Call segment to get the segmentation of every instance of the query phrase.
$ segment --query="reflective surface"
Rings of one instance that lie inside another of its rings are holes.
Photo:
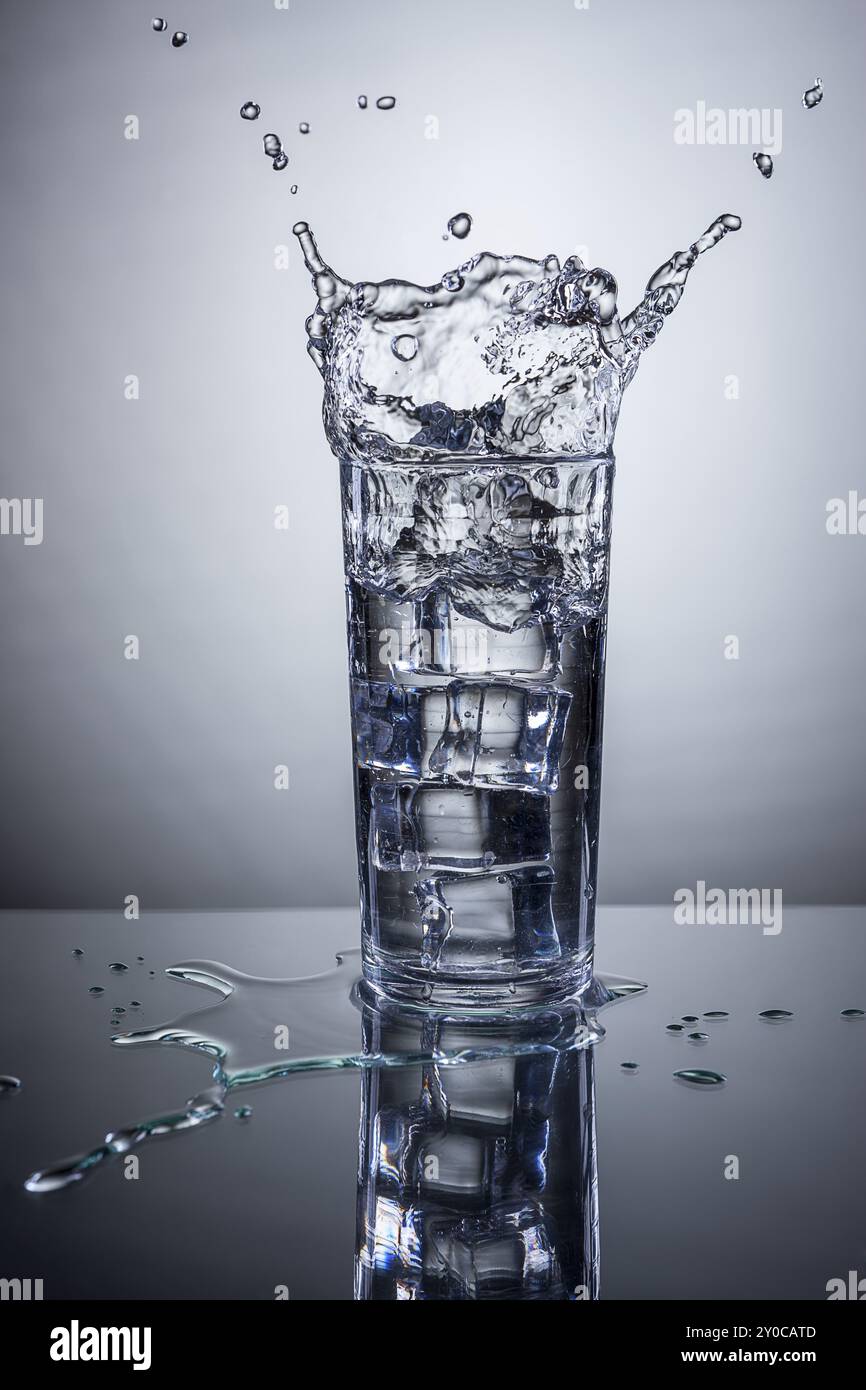
[[[605,1298],[825,1298],[827,1280],[866,1271],[863,1096],[866,1067],[866,1020],[841,1014],[864,1006],[863,910],[788,909],[778,937],[747,927],[673,927],[670,909],[599,911],[600,965],[647,978],[649,991],[602,1014],[605,1037],[561,1062],[535,1058],[485,1061],[452,1070],[424,1064],[386,1072],[333,1071],[303,1074],[244,1088],[243,1105],[230,1103],[217,1121],[141,1148],[136,1178],[122,1157],[70,1189],[40,1195],[23,1191],[26,1174],[143,1116],[168,1111],[211,1085],[212,1058],[181,1048],[112,1047],[117,1007],[127,1010],[125,1027],[154,1026],[193,1006],[188,986],[161,973],[179,959],[209,956],[261,975],[312,974],[327,968],[358,921],[352,912],[265,914],[152,914],[133,924],[116,914],[4,914],[0,928],[3,1010],[0,1016],[0,1071],[21,1078],[20,1089],[0,1095],[1,1275],[44,1278],[46,1297],[272,1298],[279,1285],[294,1299],[352,1299],[356,1285],[362,1297],[579,1297],[578,1285]],[[675,1070],[715,1070],[727,1078],[723,1085],[702,1087],[674,1080]],[[420,1237],[405,1269],[389,1259],[401,1230]],[[758,1016],[785,1009],[792,1017],[771,1022]],[[593,1169],[597,1170],[598,1232],[594,1222]],[[597,1144],[591,1142],[593,1079]]]

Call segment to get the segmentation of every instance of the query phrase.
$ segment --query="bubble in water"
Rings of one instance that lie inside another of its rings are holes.
[[[20,1089],[21,1085],[20,1079],[10,1075],[0,1075],[0,1093],[12,1092]]]
[[[841,1011],[841,1017],[847,1019],[861,1019],[866,1017],[866,1011],[859,1008],[850,1008]]]
[[[282,146],[280,138],[276,134],[268,133],[263,138],[263,151],[266,156],[273,159],[282,152]]]
[[[242,119],[249,121],[257,120],[261,113],[261,107],[256,103],[252,101],[247,101],[240,109],[240,115]]]
[[[772,177],[774,166],[772,157],[765,153],[753,153],[753,160],[757,168],[764,178],[768,179]]]
[[[396,98],[390,95],[386,95],[378,98],[376,102],[376,107],[381,110],[390,110],[394,108],[396,104]]]
[[[670,1033],[682,1033],[684,1030],[684,1025],[677,1023],[666,1025],[666,1030]]]
[[[393,354],[401,360],[407,362],[412,360],[415,356],[418,350],[418,343],[416,338],[411,333],[392,337],[391,346]]]
[[[689,1032],[687,1036],[689,1041],[696,1042],[703,1042],[708,1040],[709,1036],[707,1033],[699,1031]]]
[[[128,970],[128,966],[121,962],[111,962],[108,967],[112,972],[120,974],[124,973]]]
[[[101,996],[104,992],[104,988],[99,986],[91,986],[88,991],[90,995],[95,996]]]
[[[273,170],[280,171],[287,167],[289,161],[287,156],[283,150],[273,159]]]
[[[793,1012],[783,1009],[767,1009],[769,1010],[760,1011],[758,1017],[766,1021],[775,1022],[788,1020],[793,1017]]]
[[[250,1118],[252,1114],[252,1106],[244,1105],[236,1108],[233,1113],[235,1120],[244,1121]]]
[[[152,29],[157,32],[164,32],[167,28],[167,23],[166,18],[156,17],[152,19]]]
[[[698,1086],[717,1086],[723,1084],[726,1080],[724,1074],[709,1070],[701,1069],[683,1069],[673,1073],[674,1078],[691,1085]]]
[[[817,77],[813,86],[804,92],[802,98],[802,105],[807,109],[812,109],[818,105],[823,100],[823,87],[821,78]]]
[[[181,31],[177,31],[173,34],[171,42],[173,47],[179,48],[187,44],[189,37],[188,33]]]
[[[723,1020],[728,1018],[729,1014],[727,1011],[719,1010],[704,1011],[703,1017],[706,1019],[717,1020]]]
[[[471,215],[465,212],[461,212],[450,218],[447,225],[449,233],[456,238],[461,240],[467,238],[472,226],[472,219]]]
[[[368,104],[368,100],[366,95],[362,94],[357,97],[357,104],[360,109],[366,109]]]
[[[636,1072],[640,1066],[636,1061],[622,1061],[620,1066],[623,1071],[630,1073]]]
[[[310,127],[309,122],[303,121],[299,123],[299,132],[303,135],[307,135],[310,131]]]

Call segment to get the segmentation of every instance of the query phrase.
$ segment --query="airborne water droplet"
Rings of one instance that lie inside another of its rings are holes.
[[[753,153],[753,160],[757,168],[764,178],[768,179],[772,177],[774,166],[772,157],[765,153]]]
[[[280,171],[287,167],[289,161],[287,156],[284,151],[282,151],[273,159],[273,170]]]
[[[368,104],[368,100],[366,95],[362,94],[357,97],[357,104],[360,109],[366,109]]]
[[[164,32],[167,28],[167,23],[166,19],[159,17],[152,18],[152,29],[156,32]]]
[[[783,1009],[767,1009],[769,1010],[760,1011],[758,1017],[766,1021],[775,1022],[788,1020],[793,1017],[793,1012]]]
[[[299,123],[299,132],[304,135],[310,133],[310,126],[308,122],[304,121]]]
[[[866,1017],[866,1011],[859,1008],[849,1008],[841,1011],[841,1017],[847,1019],[861,1019]]]
[[[407,362],[412,360],[416,355],[418,348],[418,341],[413,335],[407,334],[392,337],[391,347],[393,354],[401,360]]]
[[[255,102],[250,100],[240,107],[240,114],[243,120],[252,121],[257,120],[261,113],[261,107]]]
[[[0,1093],[14,1092],[20,1089],[21,1083],[20,1079],[10,1075],[0,1075]]]
[[[815,81],[814,85],[803,93],[802,104],[806,109],[812,109],[818,105],[823,99],[823,89],[822,80],[819,76]]]
[[[465,239],[468,235],[472,226],[472,219],[471,215],[465,212],[461,212],[450,218],[447,225],[449,233],[458,239]]]
[[[187,44],[189,37],[188,33],[181,31],[177,31],[173,34],[171,42],[173,47],[179,48]]]
[[[291,195],[297,194],[298,190],[298,184],[292,184],[290,190]]]
[[[684,1069],[673,1073],[674,1078],[686,1083],[697,1086],[715,1086],[723,1084],[726,1080],[725,1074],[703,1069]]]
[[[282,146],[280,138],[275,133],[268,133],[263,138],[263,149],[266,156],[273,159],[282,152]]]
[[[390,110],[394,108],[396,104],[396,98],[390,95],[386,95],[378,98],[376,102],[376,107],[381,110]]]

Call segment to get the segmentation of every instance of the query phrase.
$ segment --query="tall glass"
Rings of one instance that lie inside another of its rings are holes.
[[[542,1002],[582,991],[592,977],[598,834],[608,565],[614,464],[612,456],[515,458],[442,454],[422,462],[344,463],[341,468],[364,974],[373,986],[397,998],[454,1007]]]

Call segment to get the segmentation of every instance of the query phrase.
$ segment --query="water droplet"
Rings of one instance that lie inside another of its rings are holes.
[[[166,18],[156,17],[152,19],[152,29],[156,32],[164,32],[167,28],[167,23]]]
[[[726,1080],[725,1075],[714,1071],[700,1069],[683,1069],[673,1073],[674,1078],[689,1084],[699,1086],[715,1086],[723,1084]]]
[[[689,1033],[687,1036],[689,1041],[700,1042],[708,1041],[709,1037],[708,1033],[697,1031]]]
[[[290,190],[291,195],[297,194],[298,190],[298,184],[292,184]]]
[[[153,970],[148,971],[149,975],[149,976],[154,977],[155,975],[155,971]]]
[[[723,1020],[728,1018],[729,1014],[727,1011],[719,1010],[704,1011],[703,1017],[706,1019],[717,1020]]]
[[[471,215],[465,212],[461,212],[450,218],[447,225],[449,233],[458,239],[465,239],[468,235],[472,226],[472,219]]]
[[[620,1065],[622,1070],[631,1073],[638,1071],[639,1065],[636,1061],[622,1061]]]
[[[240,115],[242,119],[249,121],[257,120],[261,113],[261,107],[256,103],[250,100],[245,103],[240,109]]]
[[[753,153],[753,160],[757,168],[764,178],[768,179],[772,177],[774,166],[772,157],[765,153]]]
[[[0,1075],[0,1093],[4,1093],[16,1091],[20,1089],[21,1083],[20,1079],[10,1075]]]
[[[139,963],[143,963],[145,958],[140,955],[136,957],[136,959]]]
[[[456,292],[464,287],[464,281],[461,275],[455,271],[444,274],[441,281],[444,288],[451,292]]]
[[[407,362],[412,360],[416,355],[418,348],[418,341],[413,335],[407,334],[392,337],[391,346],[393,354],[401,360]]]
[[[101,996],[104,992],[104,988],[99,986],[91,986],[88,991],[90,995],[95,996]]]
[[[281,171],[287,167],[289,161],[287,155],[282,151],[273,159],[273,169],[277,171]]]
[[[793,1012],[783,1009],[767,1009],[769,1010],[760,1011],[758,1017],[766,1021],[775,1022],[788,1020],[793,1017]]]
[[[847,1019],[861,1019],[866,1017],[866,1011],[859,1008],[849,1008],[841,1011],[841,1017]]]
[[[123,1006],[113,1006],[113,1013],[118,1016],[125,1014],[126,1010]]]
[[[282,151],[282,146],[280,138],[275,133],[268,133],[263,138],[263,149],[266,156],[272,159],[279,155]]]
[[[802,102],[803,106],[807,109],[812,109],[818,105],[823,99],[823,89],[822,80],[819,76],[815,81],[814,85],[803,93]]]
[[[687,1015],[685,1016],[681,1016],[683,1023],[698,1023],[698,1016],[694,1015]]]
[[[670,1033],[681,1033],[685,1031],[683,1025],[678,1023],[673,1023],[666,1026],[666,1030]]]
[[[130,1001],[130,1007],[136,1009],[141,1007],[140,1001],[134,999]]]
[[[299,132],[303,135],[307,135],[310,131],[310,127],[309,122],[303,121],[299,123]]]
[[[172,47],[179,48],[187,44],[189,37],[188,33],[181,31],[176,31],[172,36]]]
[[[73,957],[79,958],[84,956],[84,951],[80,948],[73,948],[72,953]]]
[[[357,104],[360,109],[366,109],[368,104],[368,100],[366,95],[360,94],[357,99]]]
[[[376,107],[381,110],[390,110],[394,108],[396,104],[396,98],[389,95],[378,97],[376,103]]]
[[[234,1118],[239,1121],[245,1121],[250,1118],[253,1112],[251,1107],[246,1104],[235,1109],[234,1114]]]
[[[112,972],[120,974],[124,973],[128,970],[128,966],[121,962],[111,962],[108,967]]]

